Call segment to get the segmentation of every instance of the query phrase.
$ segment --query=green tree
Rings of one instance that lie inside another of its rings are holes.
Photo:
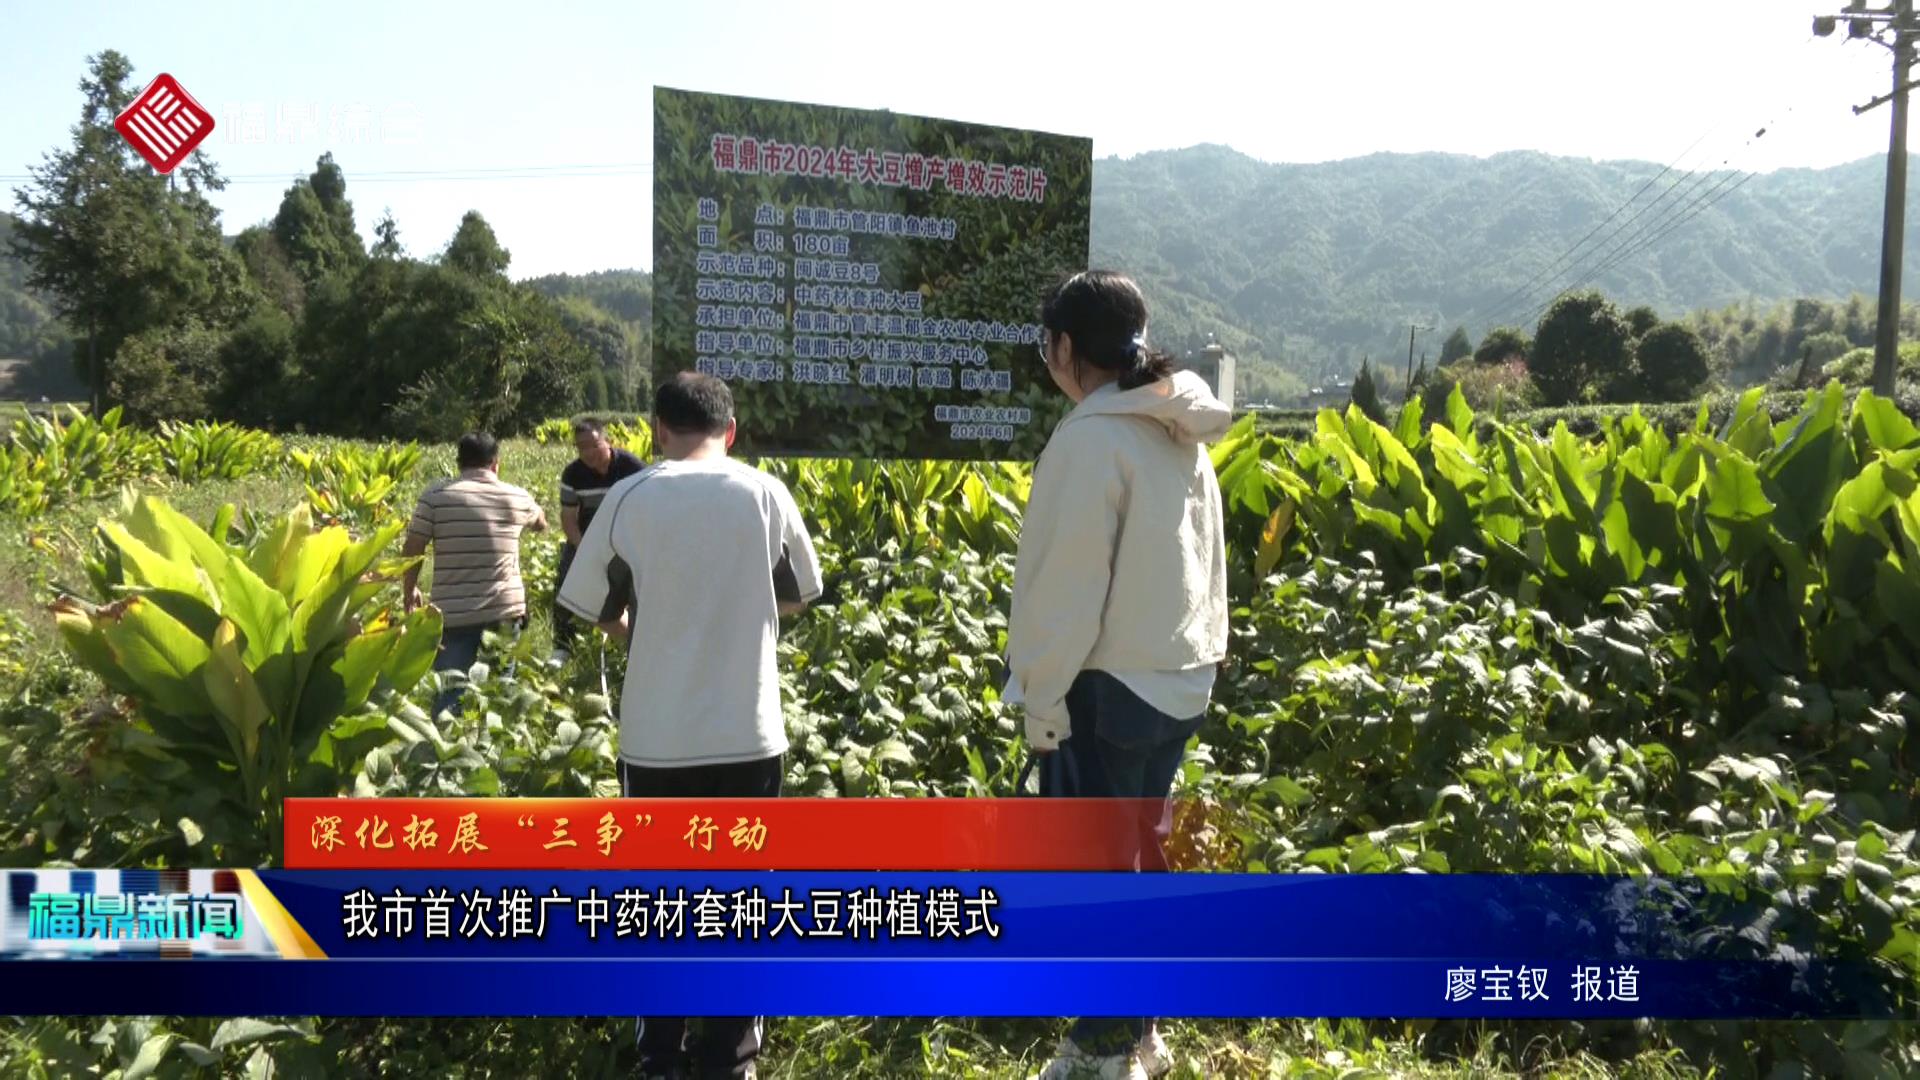
[[[223,379],[219,360],[224,334],[191,321],[184,324],[153,327],[129,337],[120,348],[110,381],[111,398],[122,405],[127,420],[149,425],[162,420],[199,420],[210,416],[210,398]]]
[[[1648,306],[1642,305],[1634,308],[1625,313],[1624,318],[1630,329],[1632,336],[1637,339],[1643,337],[1659,325],[1661,321],[1656,311]]]
[[[222,342],[217,359],[218,379],[208,402],[214,415],[249,426],[272,430],[289,428],[309,420],[293,396],[299,371],[297,353],[297,322],[274,305],[262,304]]]
[[[1375,377],[1371,368],[1369,359],[1363,359],[1363,365],[1351,388],[1350,395],[1350,403],[1359,407],[1364,414],[1377,423],[1384,424],[1388,421],[1386,411],[1380,399]]]
[[[582,383],[583,392],[581,404],[588,410],[597,412],[606,410],[609,406],[607,378],[604,369],[589,368]]]
[[[80,84],[84,104],[69,145],[47,154],[15,197],[22,214],[11,240],[11,249],[28,264],[27,284],[49,300],[85,343],[78,356],[95,410],[104,411],[111,394],[110,369],[121,343],[133,335],[156,327],[179,326],[190,316],[209,326],[226,326],[249,305],[244,270],[224,245],[216,210],[205,195],[224,186],[210,160],[197,150],[171,177],[161,177],[133,156],[130,147],[110,124],[132,100],[132,65],[124,55],[110,49],[90,58],[88,75]]]
[[[354,270],[368,257],[357,230],[351,202],[346,198],[346,178],[329,152],[318,158],[314,173],[288,187],[270,229],[296,272],[309,287],[328,278]]]
[[[36,358],[47,344],[48,328],[57,321],[51,307],[27,287],[27,267],[22,261],[8,256],[15,219],[9,214],[0,211],[0,358]]]
[[[1489,365],[1504,363],[1514,359],[1525,360],[1532,350],[1532,343],[1524,331],[1513,327],[1498,327],[1488,332],[1473,355],[1476,363]]]
[[[1444,341],[1439,359],[1439,366],[1444,367],[1467,358],[1473,354],[1473,345],[1464,328],[1457,326]]]
[[[628,326],[583,297],[572,294],[552,305],[566,331],[588,349],[595,359],[591,377],[583,388],[588,408],[604,409],[617,405],[622,408],[629,407],[634,359],[634,335]]]
[[[620,350],[624,357],[616,368],[607,367],[609,404],[644,411],[651,406],[651,329],[652,277],[643,271],[615,270],[579,275],[557,274],[530,279],[523,284],[547,296],[565,302],[579,299],[619,321],[623,343]],[[594,317],[583,317],[584,310],[565,305],[561,312],[571,328],[584,333],[605,364],[616,352],[603,337],[607,329]]]
[[[1547,405],[1564,405],[1606,396],[1631,370],[1631,328],[1612,303],[1595,290],[1565,295],[1556,300],[1539,324],[1529,365],[1530,372]]]
[[[501,245],[490,226],[478,211],[470,210],[464,216],[442,259],[444,265],[478,276],[504,276],[510,261],[510,252]]]
[[[652,404],[652,370],[651,327],[644,323],[627,323],[626,334],[629,358],[621,380],[621,396],[629,408],[642,412],[650,411]]]
[[[306,283],[272,230],[265,226],[254,226],[244,230],[236,237],[233,245],[235,253],[241,260],[255,289],[266,299],[288,315],[297,317],[304,307],[307,289]]]
[[[1670,323],[1657,326],[1640,339],[1635,350],[1634,364],[1641,401],[1672,402],[1689,400],[1711,375],[1708,351],[1698,335],[1686,326]]]
[[[1816,369],[1823,367],[1851,350],[1853,344],[1842,334],[1836,331],[1827,331],[1808,336],[1802,343],[1803,352],[1809,357],[1808,362]]]
[[[372,250],[372,255],[377,258],[394,259],[404,256],[404,249],[399,240],[400,230],[390,209],[387,209],[376,226],[375,231],[377,238]]]
[[[407,259],[375,259],[347,281],[330,282],[311,297],[300,335],[301,375],[296,393],[301,413],[312,428],[343,434],[445,438],[479,426],[506,436],[526,431],[548,417],[567,413],[577,405],[586,373],[597,365],[591,350],[568,330],[551,300],[502,279]]]

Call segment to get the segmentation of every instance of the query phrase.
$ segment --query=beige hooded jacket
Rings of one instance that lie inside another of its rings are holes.
[[[1065,698],[1072,681],[1084,670],[1148,672],[1179,671],[1222,660],[1227,648],[1228,609],[1223,510],[1215,473],[1203,443],[1227,432],[1231,415],[1198,375],[1182,372],[1126,392],[1111,383],[1091,393],[1060,422],[1036,466],[1017,556],[1008,645],[1013,691],[1026,706],[1028,740],[1038,748],[1051,748],[1067,735]]]

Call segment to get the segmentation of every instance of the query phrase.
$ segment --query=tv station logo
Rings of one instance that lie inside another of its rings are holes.
[[[173,171],[210,135],[214,127],[212,117],[170,74],[162,73],[115,119],[114,126],[152,167],[164,175]]]
[[[5,903],[0,908],[0,958],[38,959],[139,955],[160,958],[275,956],[278,952],[235,871],[192,869],[146,870],[41,869],[4,871]]]
[[[145,893],[141,894],[116,893],[35,892],[29,896],[29,940],[73,941],[102,940],[189,942],[205,937],[235,940],[243,933],[242,898],[236,894]]]

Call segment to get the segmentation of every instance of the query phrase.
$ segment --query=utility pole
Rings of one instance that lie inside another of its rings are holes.
[[[1894,391],[1900,314],[1906,187],[1908,91],[1914,86],[1908,75],[1914,64],[1920,26],[1912,0],[1891,0],[1886,8],[1868,9],[1865,0],[1851,0],[1838,16],[1821,16],[1814,19],[1814,34],[1824,37],[1833,35],[1841,19],[1846,19],[1849,39],[1871,39],[1890,49],[1894,55],[1892,88],[1889,93],[1853,109],[1856,116],[1890,102],[1892,106],[1884,204],[1881,272],[1872,387],[1876,394],[1890,398]]]
[[[1405,396],[1403,400],[1412,398],[1412,391],[1413,365],[1415,341],[1415,333],[1422,331],[1430,331],[1435,327],[1414,323],[1410,325]]]

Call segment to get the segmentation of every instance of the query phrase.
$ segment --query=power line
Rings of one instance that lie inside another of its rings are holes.
[[[1641,238],[1628,240],[1613,257],[1594,269],[1571,288],[1582,287],[1661,239],[1731,193],[1753,176],[1757,174],[1757,170],[1744,172],[1736,171],[1731,172],[1672,215],[1667,216],[1672,222],[1663,226],[1658,222]]]
[[[1683,160],[1708,137],[1722,126],[1723,121],[1718,121],[1637,190],[1572,246],[1517,288],[1512,290],[1497,301],[1482,308],[1471,309],[1468,316],[1461,320],[1462,325],[1470,323],[1484,311],[1493,312],[1502,310],[1515,301],[1527,295],[1558,269],[1595,235]]]
[[[1505,306],[1503,314],[1512,315],[1534,303],[1542,286],[1551,289],[1554,282],[1564,277],[1570,278],[1583,272],[1595,262],[1606,258],[1614,249],[1615,242],[1630,229],[1640,233],[1635,227],[1646,215],[1665,204],[1670,208],[1669,199],[1682,199],[1716,168],[1706,173],[1689,170],[1605,236],[1584,255],[1567,266],[1560,273],[1544,277],[1539,285],[1523,291]],[[1664,211],[1662,217],[1655,220],[1664,220]]]
[[[1575,280],[1611,258],[1625,247],[1651,230],[1670,220],[1678,207],[1689,205],[1685,200],[1712,176],[1722,171],[1717,167],[1706,171],[1690,171],[1678,179],[1655,199],[1603,239],[1584,256],[1562,274],[1543,282],[1544,290],[1537,288],[1522,296],[1519,301],[1503,313],[1510,319],[1518,316],[1539,302],[1541,295],[1548,295],[1548,303],[1575,287],[1568,284],[1555,288],[1555,282]],[[1642,223],[1642,218],[1657,207],[1663,207],[1658,214]]]
[[[1527,282],[1491,305],[1474,308],[1468,321],[1485,313],[1506,315],[1494,323],[1503,324],[1533,303],[1539,289],[1559,277],[1571,278],[1586,272],[1672,217],[1677,202],[1668,203],[1668,199],[1683,200],[1720,168],[1709,170],[1704,174],[1694,170],[1679,178],[1578,257],[1573,257],[1589,240],[1675,167],[1711,135],[1726,125],[1724,117],[1653,177],[1579,241]],[[1652,222],[1635,231],[1631,237],[1616,243],[1633,225],[1665,202],[1668,209]],[[1764,125],[1739,148],[1720,162],[1721,167],[1778,124],[1771,121]],[[1811,34],[1800,44],[1803,50],[1817,35]],[[1791,92],[1782,101],[1791,101]]]
[[[1635,228],[1633,222],[1643,215],[1637,214],[1589,251],[1582,264],[1570,269],[1563,278],[1573,283],[1548,294],[1536,293],[1522,305],[1512,310],[1515,314],[1532,309],[1523,322],[1535,318],[1561,296],[1585,286],[1643,250],[1723,197],[1729,184],[1741,187],[1757,170],[1743,177],[1737,168],[1709,185],[1709,179],[1771,132],[1776,131],[1795,110],[1790,104],[1776,120],[1759,128],[1712,170],[1690,173],[1642,211],[1649,210],[1671,195],[1674,199],[1660,214]]]
[[[1551,297],[1527,316],[1528,321],[1538,320],[1560,297],[1584,287],[1600,277],[1666,237],[1733,193],[1759,173],[1755,171],[1731,173],[1712,187],[1694,198],[1671,224],[1637,242],[1629,242],[1614,258],[1591,271],[1586,277]]]
[[[1588,282],[1607,272],[1617,265],[1631,259],[1641,252],[1657,244],[1667,236],[1676,231],[1721,201],[1731,196],[1760,173],[1756,170],[1729,177],[1707,193],[1709,197],[1705,203],[1686,213],[1666,228],[1642,241],[1607,265],[1596,270]]]
[[[409,170],[386,170],[352,173],[348,178],[350,183],[403,183],[484,180],[568,179],[614,176],[643,175],[652,172],[652,162],[619,163],[541,166],[537,165]],[[304,178],[302,173],[253,173],[221,177],[223,182],[231,184],[272,184],[287,185]],[[0,182],[22,183],[34,179],[30,174],[0,174]]]

